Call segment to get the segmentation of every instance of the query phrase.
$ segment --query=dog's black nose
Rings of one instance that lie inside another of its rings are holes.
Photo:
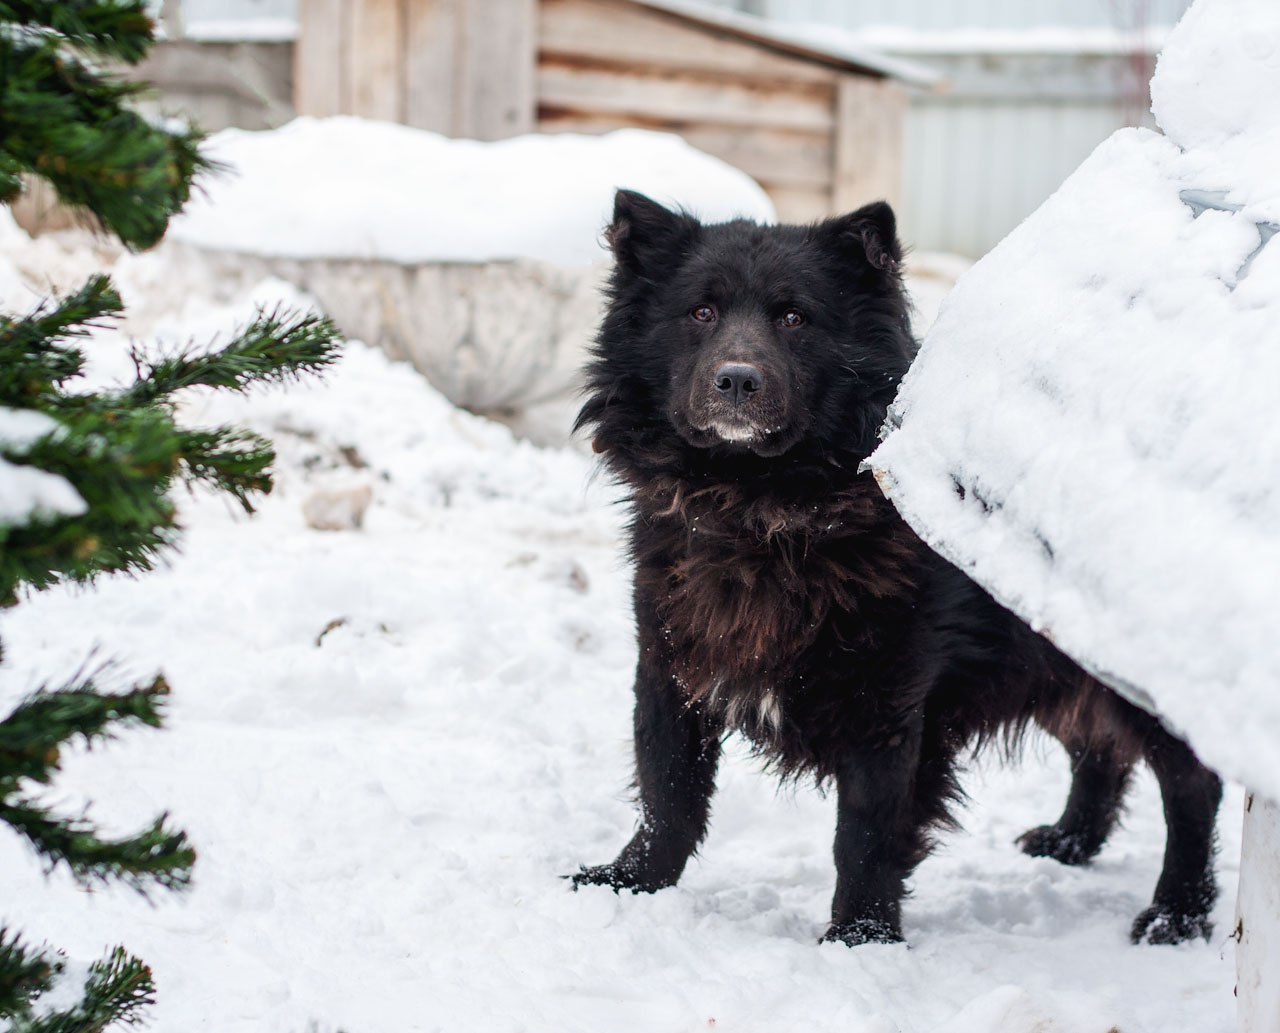
[[[763,387],[764,381],[763,375],[759,369],[751,365],[740,363],[730,363],[721,366],[715,373],[715,387],[719,393],[736,404],[741,404]]]

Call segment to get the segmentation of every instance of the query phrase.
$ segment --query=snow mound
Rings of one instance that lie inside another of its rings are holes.
[[[1280,11],[1268,0],[1199,1],[1172,34],[1153,81],[1154,110],[1167,136],[1127,129],[1107,140],[1041,208],[963,278],[944,306],[890,414],[890,430],[869,464],[906,518],[926,539],[1075,658],[1163,718],[1215,769],[1280,799],[1280,652],[1274,646],[1280,612],[1280,425],[1274,418],[1280,392],[1280,118]]]
[[[773,222],[775,212],[765,192],[746,174],[689,146],[677,136],[635,129],[621,130],[602,136],[531,135],[494,142],[452,139],[419,129],[351,117],[303,118],[271,131],[226,130],[211,137],[204,153],[231,168],[232,174],[211,178],[169,230],[169,237],[204,247],[279,257],[383,259],[403,263],[488,261],[529,257],[567,266],[587,265],[604,257],[598,235],[608,220],[615,188],[627,186],[716,222],[740,216]]]

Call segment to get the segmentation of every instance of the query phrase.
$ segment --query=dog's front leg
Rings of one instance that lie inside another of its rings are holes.
[[[656,617],[637,601],[640,653],[635,686],[634,735],[636,762],[636,786],[641,812],[640,824],[634,836],[612,863],[584,869],[572,877],[575,885],[598,884],[647,892],[674,885],[705,834],[721,746],[721,727],[708,719],[700,705],[690,703],[674,678]]]
[[[837,878],[832,908],[832,923],[823,940],[839,940],[851,945],[869,942],[893,942],[901,940],[901,906],[905,880],[924,854],[924,838],[914,816],[913,796],[920,753],[920,731],[906,728],[889,737],[882,745],[854,750],[845,757],[837,777],[838,807],[834,850]]]

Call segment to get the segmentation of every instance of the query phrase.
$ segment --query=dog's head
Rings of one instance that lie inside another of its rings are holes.
[[[648,457],[678,463],[695,453],[700,458],[739,456],[779,457],[802,443],[817,454],[873,447],[874,435],[914,350],[899,268],[902,254],[891,208],[883,202],[810,226],[763,226],[745,220],[707,225],[634,192],[619,191],[606,237],[616,259],[607,312],[588,374],[590,395],[578,423],[597,425],[599,450],[645,450]]]

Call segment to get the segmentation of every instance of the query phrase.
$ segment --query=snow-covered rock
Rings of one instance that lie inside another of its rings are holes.
[[[1153,80],[1154,111],[1166,135],[1127,129],[1108,139],[1042,207],[964,277],[946,303],[892,409],[889,434],[870,462],[884,488],[916,530],[1061,647],[1185,735],[1206,763],[1277,801],[1280,795],[1280,425],[1280,180],[1280,8],[1270,0],[1199,0],[1169,39]]]

